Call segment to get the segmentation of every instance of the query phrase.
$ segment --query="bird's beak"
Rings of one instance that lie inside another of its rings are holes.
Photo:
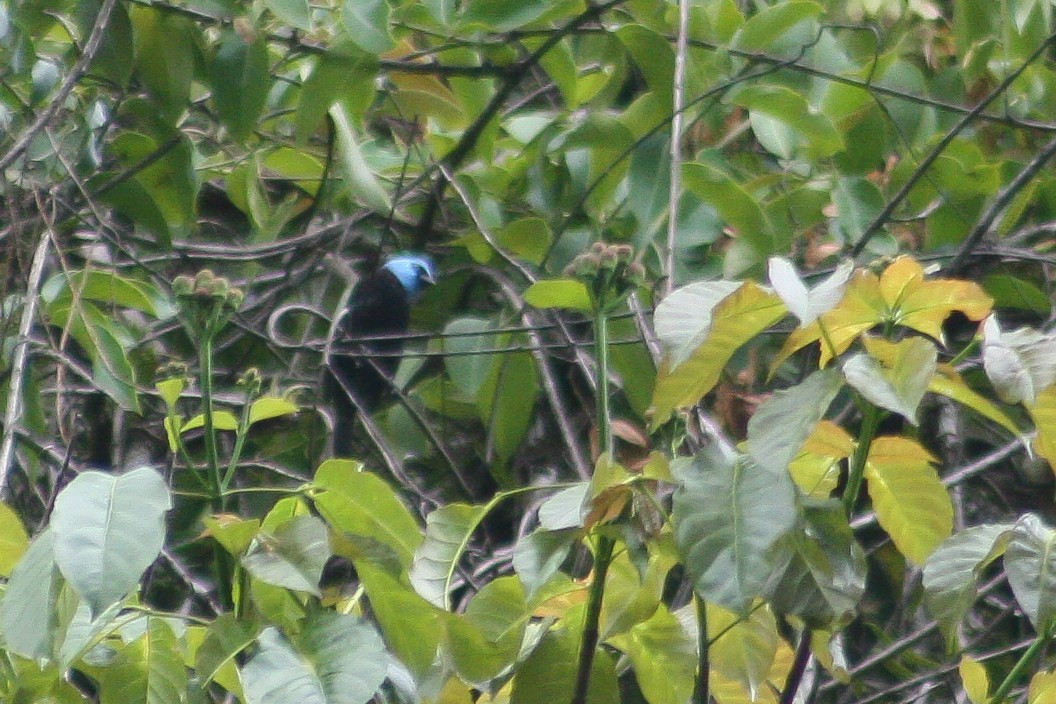
[[[435,285],[436,282],[433,276],[427,271],[422,271],[420,277],[420,281],[428,285]]]

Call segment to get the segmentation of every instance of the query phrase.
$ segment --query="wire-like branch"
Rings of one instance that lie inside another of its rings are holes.
[[[1041,56],[1056,39],[1056,34],[1048,36],[1023,63],[1002,80],[1001,83],[954,125],[925,157],[891,200],[884,207],[866,229],[851,251],[851,257],[857,257],[862,253],[870,240],[886,224],[893,213],[932,165],[961,132],[980,116],[988,105],[1004,94],[1009,87],[1033,62]]]
[[[666,277],[665,291],[669,294],[674,288],[675,257],[679,206],[681,198],[682,184],[681,172],[682,164],[682,138],[685,102],[684,98],[685,76],[687,62],[690,0],[679,0],[679,23],[676,45],[673,84],[673,97],[670,148],[670,172],[667,239],[661,259]]]
[[[944,274],[957,275],[963,270],[974,249],[978,246],[997,218],[1015,197],[1019,194],[1056,153],[1056,138],[1054,138],[1034,157],[996,197],[971,230],[962,243],[953,259],[944,268]]]

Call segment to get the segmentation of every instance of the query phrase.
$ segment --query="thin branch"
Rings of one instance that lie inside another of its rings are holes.
[[[678,216],[682,187],[681,169],[682,165],[682,136],[685,105],[684,94],[688,46],[687,48],[690,0],[679,0],[679,22],[676,46],[673,82],[673,99],[670,147],[670,173],[667,240],[661,259],[666,277],[665,291],[669,294],[674,288],[675,256],[678,225]]]
[[[981,101],[961,118],[955,126],[951,128],[921,162],[900,189],[868,226],[851,251],[851,257],[857,257],[862,253],[870,240],[886,224],[893,213],[932,165],[961,132],[980,116],[988,105],[1004,94],[1009,87],[1035,60],[1041,56],[1056,39],[1056,34],[1048,36],[1031,54],[992,91]]]
[[[963,241],[955,256],[944,269],[944,273],[955,276],[963,270],[974,249],[978,246],[997,218],[1020,192],[1037,174],[1056,153],[1056,139],[1053,139],[1034,157],[996,197]]]
[[[25,378],[30,360],[29,353],[30,335],[37,310],[38,299],[50,238],[49,233],[45,230],[41,235],[32,261],[19,328],[19,334],[14,347],[12,357],[9,388],[2,437],[0,441],[0,498],[6,496],[8,475],[12,464],[16,432],[23,410],[23,398]]]
[[[103,0],[88,40],[80,56],[72,69],[67,75],[53,98],[29,128],[25,130],[3,157],[0,157],[0,172],[4,171],[21,155],[31,142],[50,122],[64,104],[76,84],[84,75],[100,47],[105,30],[117,0]],[[4,476],[0,473],[0,487]]]

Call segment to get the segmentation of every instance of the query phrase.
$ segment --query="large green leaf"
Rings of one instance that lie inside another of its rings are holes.
[[[706,339],[711,329],[714,310],[722,301],[742,287],[742,282],[719,280],[696,282],[679,288],[664,297],[656,308],[654,316],[654,326],[658,338],[664,346],[672,369],[688,360],[693,353]]]
[[[865,399],[879,407],[901,414],[914,425],[918,424],[917,409],[936,371],[938,350],[933,342],[920,337],[910,337],[894,344],[866,339],[867,353],[860,353],[852,356],[843,364],[843,372],[849,385],[855,388]]]
[[[753,699],[761,693],[760,689],[772,667],[780,641],[775,618],[769,607],[762,605],[744,616],[708,603],[706,613],[709,642],[709,659],[713,669],[726,678],[740,683]]]
[[[730,96],[732,102],[748,109],[751,121],[758,138],[781,158],[790,159],[804,152],[814,157],[827,157],[843,149],[844,145],[841,135],[825,115],[814,111],[801,94],[787,87],[752,84]],[[764,141],[772,121],[791,132],[791,143],[783,143],[781,139]]]
[[[120,650],[115,661],[106,667],[100,683],[102,703],[141,702],[145,704],[168,704],[179,701],[187,688],[187,675],[179,645],[170,625],[160,618],[150,617],[144,634]]]
[[[51,523],[55,538],[55,560],[63,575],[96,614],[123,598],[136,587],[142,574],[158,555],[165,537],[164,515],[172,506],[167,486],[157,471],[149,467],[141,467],[120,476],[93,471],[80,473],[57,497]]]
[[[695,641],[688,636],[680,621],[662,604],[648,620],[636,624],[626,633],[610,639],[611,644],[625,653],[630,659],[636,680],[648,704],[659,704],[688,701],[694,686],[694,674],[697,662]]]
[[[327,530],[323,521],[314,516],[297,516],[278,527],[273,536],[261,532],[241,561],[246,570],[255,578],[272,585],[292,590],[319,595],[318,585],[325,565],[331,554]]]
[[[371,609],[389,647],[405,666],[418,677],[424,677],[434,666],[442,636],[441,610],[429,603],[403,581],[365,561],[355,560],[357,571],[371,603]]]
[[[842,386],[842,378],[835,368],[816,372],[796,386],[776,392],[759,407],[748,423],[747,451],[758,466],[776,474],[786,474],[790,464],[825,413]]]
[[[426,537],[415,553],[409,579],[419,594],[436,606],[449,608],[450,585],[456,569],[473,533],[485,515],[484,507],[455,502],[431,512],[427,518]]]
[[[1005,570],[1017,602],[1039,633],[1047,633],[1056,618],[1056,532],[1047,526],[1034,514],[1027,514],[1018,521],[1011,531],[1004,558]]]
[[[688,163],[683,166],[683,178],[686,189],[713,208],[723,220],[736,229],[737,236],[749,244],[760,263],[773,251],[774,242],[770,224],[758,201],[731,175],[708,163]]]
[[[421,530],[416,520],[391,487],[377,475],[362,470],[361,464],[348,460],[329,460],[320,465],[315,477],[315,484],[326,491],[314,495],[314,502],[321,515],[334,529],[350,534],[373,539],[390,547],[398,554],[404,567],[410,567],[415,550],[422,542]]]
[[[8,650],[25,658],[38,659],[50,656],[56,632],[54,603],[58,592],[60,576],[54,558],[55,533],[50,529],[46,529],[31,542],[26,553],[12,571],[0,604],[0,628],[5,646]]]
[[[187,107],[195,61],[194,28],[190,21],[176,14],[167,13],[142,5],[132,6],[129,13],[133,28],[137,73],[158,102],[163,117],[173,123]]]
[[[923,567],[923,584],[925,591],[925,604],[948,636],[953,636],[976,599],[978,583],[982,570],[1004,551],[1012,524],[985,524],[960,531],[947,539],[930,555]]]
[[[217,113],[228,129],[233,139],[243,141],[254,129],[266,102],[269,87],[267,47],[261,35],[248,37],[233,29],[222,31],[216,52],[210,65],[210,76]]]
[[[549,530],[540,528],[518,539],[514,548],[513,565],[529,599],[553,577],[569,554],[578,534],[577,529]]]
[[[499,577],[487,583],[470,601],[463,615],[450,614],[445,618],[446,651],[456,672],[465,681],[472,684],[483,685],[509,668],[516,662],[529,615],[522,585],[517,577]]]
[[[785,315],[787,309],[777,296],[767,292],[751,282],[747,282],[716,305],[712,315],[712,321],[703,340],[683,363],[676,366],[665,359],[658,373],[653,399],[654,411],[652,426],[657,427],[669,418],[675,409],[695,405],[716,384],[725,365],[739,348]]]
[[[764,50],[769,48],[780,36],[800,23],[808,20],[824,12],[824,6],[808,0],[791,0],[765,8],[748,19],[735,37],[735,43],[739,48],[749,50]]]
[[[953,509],[950,497],[932,465],[937,460],[914,440],[897,436],[882,436],[874,440],[870,448],[865,471],[869,494],[880,525],[886,530],[901,553],[918,565],[923,565],[926,559],[952,532]]]
[[[779,613],[796,615],[815,628],[836,628],[854,616],[859,601],[865,590],[866,568],[865,556],[848,526],[843,507],[838,500],[808,504],[804,508],[799,525],[779,546],[778,550],[787,560],[772,591],[773,606]]]
[[[274,627],[266,628],[258,638],[258,649],[239,671],[247,704],[363,704],[373,697],[385,678],[389,657],[379,636],[368,623],[358,618],[330,611],[318,611],[304,620],[298,637],[292,644]]]
[[[579,645],[578,632],[572,629],[565,629],[559,632],[551,631],[546,634],[539,645],[521,665],[513,681],[513,687],[510,699],[511,704],[550,704],[567,699],[573,690],[576,676]],[[587,704],[609,704],[620,701],[619,690],[614,664],[608,653],[600,648],[595,655],[591,672]]]
[[[388,30],[390,10],[387,0],[344,0],[341,7],[341,18],[349,39],[365,51],[374,54],[381,54],[393,47],[393,41]]]
[[[336,138],[338,163],[347,191],[351,196],[376,212],[387,213],[392,206],[388,193],[382,186],[377,176],[365,159],[348,110],[342,103],[334,103],[328,111],[333,121]]]
[[[209,626],[208,633],[195,652],[195,671],[201,684],[205,684],[213,680],[224,667],[234,665],[237,656],[252,644],[259,634],[259,629],[246,620],[239,620],[232,612],[219,615]]]
[[[773,568],[770,548],[794,526],[796,514],[794,490],[788,474],[776,474],[758,467],[747,456],[725,457],[712,448],[699,455],[681,476],[684,485],[675,493],[672,514],[676,542],[686,570],[700,596],[710,602],[738,611],[746,610],[754,598],[762,595]]]

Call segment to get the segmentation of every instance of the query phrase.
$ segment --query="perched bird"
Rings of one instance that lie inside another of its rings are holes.
[[[435,282],[435,268],[431,259],[426,255],[400,254],[391,258],[377,271],[361,279],[354,288],[335,335],[335,345],[343,351],[330,356],[329,363],[335,409],[335,454],[344,455],[351,450],[349,428],[358,406],[367,411],[374,409],[389,386],[400,361],[399,355],[403,347],[402,335],[408,330],[412,303],[427,287]],[[365,340],[357,346],[357,339],[391,335],[391,339]]]

